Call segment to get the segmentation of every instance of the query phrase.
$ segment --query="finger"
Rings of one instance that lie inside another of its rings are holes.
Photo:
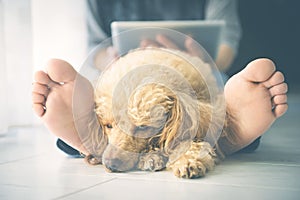
[[[180,49],[173,41],[164,35],[160,34],[159,33],[156,37],[156,41],[162,46],[166,48],[178,50]]]
[[[141,39],[140,46],[141,48],[152,47],[160,47],[160,45],[156,42],[152,40],[148,39],[143,39],[142,41]]]
[[[203,56],[203,52],[202,50],[195,42],[191,37],[187,37],[185,41],[185,47],[188,53],[193,56],[197,56],[198,57],[203,58],[204,54]]]
[[[118,52],[117,49],[112,46],[111,46],[106,49],[107,53],[109,56],[109,58],[116,58],[118,56]]]

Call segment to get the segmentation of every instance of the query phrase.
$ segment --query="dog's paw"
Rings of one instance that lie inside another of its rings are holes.
[[[166,157],[157,152],[151,152],[141,156],[138,164],[138,168],[141,170],[146,171],[158,171],[163,169],[166,167],[167,159]]]
[[[189,179],[198,178],[205,176],[207,168],[206,170],[206,168],[202,163],[201,161],[194,161],[192,162],[187,159],[181,159],[177,161],[172,165],[172,168],[174,175],[180,178],[185,178]]]
[[[206,172],[211,170],[214,168],[217,158],[217,157],[213,149],[208,142],[194,142],[193,143],[188,151],[180,158],[176,161],[170,165],[170,167],[175,175],[176,176],[182,178],[199,178],[205,176]]]

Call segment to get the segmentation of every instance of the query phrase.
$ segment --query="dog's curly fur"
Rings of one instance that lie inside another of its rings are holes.
[[[172,170],[176,176],[184,178],[195,178],[204,176],[207,171],[212,169],[219,158],[223,158],[225,153],[218,149],[218,143],[213,147],[203,139],[210,133],[212,138],[217,140],[218,136],[213,134],[218,131],[219,125],[223,123],[225,110],[223,97],[213,90],[217,88],[215,79],[209,66],[197,57],[192,57],[182,52],[164,49],[152,48],[146,48],[133,51],[113,62],[103,74],[95,90],[95,111],[101,127],[97,129],[93,128],[89,130],[90,134],[85,139],[84,143],[91,154],[85,158],[91,164],[103,163],[109,171],[126,171],[134,169],[157,171],[167,167]],[[235,143],[236,141],[233,135],[236,130],[231,115],[227,111],[220,142]],[[213,108],[212,101],[217,102],[213,105],[221,108]],[[197,69],[193,65],[199,66],[201,72]],[[217,94],[211,97],[211,93]]]

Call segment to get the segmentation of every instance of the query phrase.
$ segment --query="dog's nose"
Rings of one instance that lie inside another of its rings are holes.
[[[108,159],[110,160],[106,160],[105,164],[104,162],[106,168],[110,171],[108,172],[121,172],[121,167],[123,163],[120,159]]]

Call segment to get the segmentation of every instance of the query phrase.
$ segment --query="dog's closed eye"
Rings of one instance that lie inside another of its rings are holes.
[[[107,134],[105,135],[110,136],[113,130],[114,126],[110,123],[105,123],[103,124],[103,128],[104,134]]]
[[[163,128],[152,127],[154,126],[142,125],[138,125],[140,126],[136,126],[133,134],[134,134],[135,137],[145,138],[149,138],[154,136],[161,132],[161,129]]]
[[[142,131],[146,130],[150,128],[150,126],[144,125],[143,125],[136,126],[136,129]]]
[[[113,128],[112,124],[106,124],[105,127],[109,129],[112,129]]]

